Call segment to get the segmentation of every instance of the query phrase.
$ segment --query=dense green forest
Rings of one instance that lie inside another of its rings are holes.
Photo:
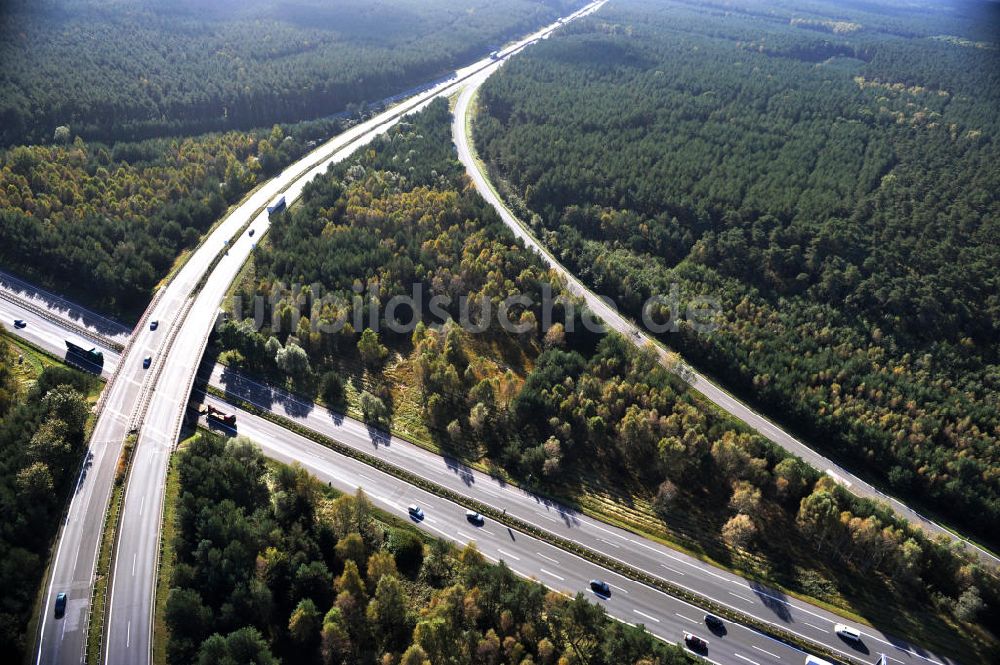
[[[58,126],[90,140],[138,140],[164,135],[251,128],[323,117],[381,99],[436,78],[485,55],[495,46],[568,12],[583,3],[578,0],[350,0],[331,3],[320,0],[214,0],[210,3],[193,0],[15,0],[0,4],[0,146],[51,141]]]
[[[512,315],[527,328],[516,334],[503,329],[495,320],[477,334],[445,320],[462,317],[447,308],[439,318],[427,310],[411,335],[387,332],[385,319],[346,325],[337,332],[322,331],[356,295],[366,311],[384,312],[388,300],[421,284],[426,295],[539,296],[548,277],[538,257],[524,249],[469,185],[449,140],[450,118],[445,100],[440,100],[313,182],[296,207],[276,218],[256,253],[252,274],[239,288],[244,309],[222,327],[217,339],[226,363],[285,382],[292,388],[342,406],[346,384],[362,389],[358,409],[373,424],[393,424],[411,399],[435,445],[447,453],[483,462],[527,486],[573,499],[612,487],[611,503],[640,528],[664,535],[706,556],[788,588],[861,613],[877,624],[949,652],[955,650],[954,632],[967,636],[973,660],[994,655],[997,641],[977,625],[993,621],[1000,606],[1000,584],[993,573],[901,521],[889,511],[853,497],[830,480],[761,437],[713,411],[648,354],[616,336],[598,337],[577,324],[573,333],[560,323],[545,327],[542,313],[528,306]],[[260,331],[253,324],[255,295],[268,301]]]
[[[571,599],[519,578],[503,564],[491,565],[471,545],[460,551],[440,539],[427,542],[415,528],[374,510],[364,494],[337,497],[300,467],[277,466],[270,470],[258,448],[243,439],[224,439],[208,434],[196,437],[179,455],[180,496],[177,507],[176,563],[165,613],[169,627],[168,663],[204,665],[254,663],[423,665],[427,663],[544,665],[562,662],[583,662],[595,665],[671,665],[691,662],[679,647],[666,645],[643,630],[608,619],[603,608],[587,601],[581,593]]]
[[[338,127],[335,122],[313,121],[267,131],[231,132],[180,139],[155,139],[134,143],[86,143],[79,138],[67,145],[19,146],[0,153],[0,264],[39,283],[61,291],[113,315],[130,319],[145,308],[155,285],[165,277],[181,252],[192,248],[232,202],[306,152],[310,141],[328,136]]]
[[[1000,509],[1000,377],[996,342],[1000,335],[1000,153],[997,148],[1000,100],[1000,13],[995,3],[954,3],[894,9],[871,3],[729,3],[659,2],[620,1],[518,57],[483,86],[476,144],[497,175],[509,183],[508,194],[566,264],[593,287],[638,318],[644,300],[679,285],[681,294],[711,295],[723,309],[718,331],[704,336],[684,327],[663,340],[819,448],[903,497],[930,507],[950,522],[996,546]]]
[[[93,390],[96,379],[81,372],[31,358],[8,341],[0,327],[0,588],[4,589],[0,608],[0,649],[11,662],[20,662],[31,645],[31,637],[25,634],[49,557],[50,547],[60,524],[59,517],[75,480],[86,445],[85,433],[89,410],[87,395]]]

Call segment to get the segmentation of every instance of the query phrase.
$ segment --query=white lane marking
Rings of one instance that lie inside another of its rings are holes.
[[[135,574],[135,569],[137,553],[134,553],[133,558],[131,573],[133,577]]]
[[[805,621],[801,622],[803,623],[823,632],[824,632],[828,633],[829,631],[824,628],[821,627],[811,623]]]
[[[633,612],[648,619],[652,620],[660,624],[660,619],[645,613],[637,609],[633,609]]]
[[[616,548],[617,549],[621,549],[621,547],[620,546],[605,539],[601,538],[599,539],[601,541]]]
[[[679,575],[683,576],[686,574],[685,573],[664,564],[660,564],[662,568],[669,570]]]
[[[559,563],[558,561],[539,552],[536,552],[536,555],[554,564],[558,565]]]
[[[144,496],[145,495],[141,496],[139,512],[139,516],[142,516],[144,507]]]
[[[745,596],[731,592],[727,592],[730,593],[728,594],[733,596],[752,603],[754,601],[753,600]]]
[[[374,483],[375,481],[370,477],[365,474],[358,472],[357,471],[356,475],[370,482]]]
[[[503,550],[504,549],[497,548],[497,551],[502,555],[506,557],[508,557],[515,560],[516,561],[520,561],[520,558]]]
[[[778,655],[763,649],[755,645],[751,645],[751,647],[774,658],[778,659],[782,658]]]
[[[557,522],[561,521],[557,519],[546,513],[542,512],[536,514],[550,521],[559,523]]]
[[[463,544],[460,540],[451,534],[448,533],[443,530],[436,527],[428,524],[427,526],[431,529],[456,542],[456,543]]]
[[[624,540],[631,540],[623,536],[600,526],[589,521],[586,525],[592,527],[609,534],[615,536]]]
[[[625,589],[616,585],[612,584],[609,583],[609,586],[622,592],[623,593],[628,594],[629,592]]]
[[[760,665],[760,664],[738,653],[734,653],[735,656],[752,664],[753,665]]]
[[[129,620],[127,624],[127,633],[126,648],[130,647],[130,634],[131,620]]]
[[[685,620],[695,624],[698,624],[699,622],[695,620],[681,614],[675,612],[675,615]]]
[[[566,580],[562,577],[544,568],[540,568],[541,572],[557,579],[561,581],[565,581]]]

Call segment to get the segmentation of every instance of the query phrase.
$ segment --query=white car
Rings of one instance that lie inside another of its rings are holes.
[[[418,521],[424,519],[424,512],[420,507],[415,504],[410,504],[407,509],[410,516]]]
[[[482,526],[484,523],[484,517],[477,512],[470,510],[466,510],[466,517],[469,522],[478,526]]]
[[[835,624],[835,633],[839,636],[845,639],[856,642],[861,642],[861,635],[860,631],[844,624]]]

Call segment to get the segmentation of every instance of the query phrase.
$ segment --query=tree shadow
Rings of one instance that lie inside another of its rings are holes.
[[[456,473],[466,486],[472,486],[475,482],[474,470],[459,459],[453,456],[448,455],[444,455],[443,458],[445,462],[446,468]]]
[[[287,390],[253,379],[239,371],[229,367],[224,367],[220,379],[226,398],[235,401],[243,401],[269,411],[283,411],[285,415],[297,419],[305,418],[314,410],[315,404],[310,399],[301,397]]]
[[[93,312],[80,305],[71,302],[55,294],[35,286],[8,273],[0,270],[0,286],[24,299],[36,301],[39,306],[43,306],[82,326],[89,328],[106,337],[119,338],[123,343],[132,332],[131,328],[125,324]]]
[[[391,444],[391,435],[379,426],[375,424],[367,424],[367,429],[369,437],[374,447],[377,448],[380,446],[387,447]]]
[[[787,600],[787,596],[782,592],[766,586],[754,580],[750,580],[750,587],[764,605],[769,609],[782,621],[788,623],[792,620]]]

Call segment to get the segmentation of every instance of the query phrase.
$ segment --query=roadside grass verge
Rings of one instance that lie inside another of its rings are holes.
[[[22,361],[15,360],[13,372],[17,379],[18,389],[22,395],[27,391],[45,368],[62,364],[51,355],[30,343],[6,332],[1,338],[12,347],[12,351],[23,359]]]
[[[176,456],[182,452],[196,434],[180,442],[170,459],[164,498],[163,520],[160,535],[160,554],[157,575],[153,623],[153,665],[167,665],[167,645],[170,634],[166,619],[166,609],[176,558],[174,543],[177,527],[176,520],[178,503],[180,495],[180,476],[176,462]]]

